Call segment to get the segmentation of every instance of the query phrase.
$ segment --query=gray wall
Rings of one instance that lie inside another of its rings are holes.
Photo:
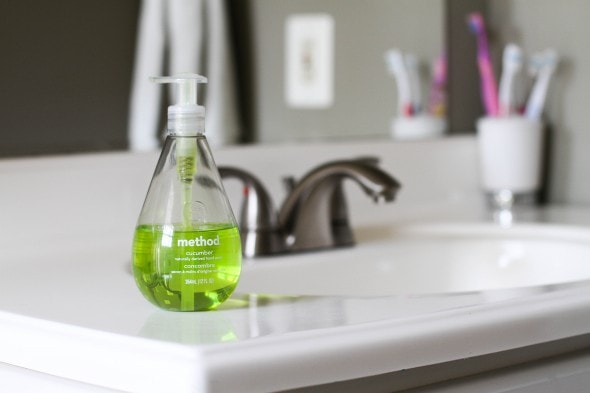
[[[252,0],[254,67],[256,99],[255,118],[258,141],[269,142],[309,139],[329,139],[353,136],[388,136],[390,119],[396,112],[397,99],[395,83],[386,70],[383,56],[385,51],[393,47],[412,52],[422,60],[431,60],[438,56],[443,47],[444,37],[444,1],[388,0],[363,1],[359,0]],[[295,109],[287,107],[284,97],[284,26],[287,15],[320,12],[332,14],[335,21],[335,58],[334,105],[326,109]]]
[[[590,99],[590,48],[588,41],[590,34],[590,2],[586,0],[506,0],[488,2],[491,30],[495,33],[494,41],[499,44],[513,41],[521,45],[528,55],[549,47],[555,48],[560,54],[562,58],[551,85],[545,112],[551,144],[549,148],[548,164],[548,200],[552,202],[590,204],[590,127],[588,119],[588,103]],[[496,45],[496,59],[501,59],[500,46]],[[498,63],[496,70],[501,70]]]

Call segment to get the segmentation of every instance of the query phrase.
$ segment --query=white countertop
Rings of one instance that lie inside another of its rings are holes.
[[[36,225],[35,217],[43,216],[47,212],[36,212],[23,220],[3,222],[0,267],[0,362],[46,374],[115,390],[150,392],[254,392],[283,390],[381,374],[497,352],[590,333],[590,312],[579,313],[590,308],[590,284],[586,282],[525,290],[463,293],[443,296],[429,295],[370,297],[294,297],[263,294],[237,293],[216,312],[176,313],[159,310],[145,300],[137,289],[129,270],[131,227],[118,227],[107,221],[100,225],[68,226],[49,220]],[[387,221],[408,227],[419,222],[486,222],[488,215],[479,204],[451,203],[398,211]],[[590,228],[590,210],[552,207],[524,213],[516,222],[532,222]],[[359,244],[371,237],[381,224],[364,223],[356,228]],[[28,161],[0,163],[0,176],[13,173],[30,165]],[[94,218],[109,211],[96,206],[94,200],[87,217]],[[33,190],[41,181],[24,186]],[[131,204],[142,197],[128,197]],[[67,218],[83,222],[85,217]],[[82,202],[74,198],[71,205]]]

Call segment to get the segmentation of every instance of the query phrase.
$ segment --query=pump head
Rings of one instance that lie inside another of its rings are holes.
[[[204,131],[205,107],[197,104],[197,83],[207,83],[207,78],[197,74],[187,73],[182,73],[171,76],[157,77],[150,77],[150,80],[157,83],[172,83],[177,85],[176,90],[176,100],[175,104],[168,107],[168,130],[172,135],[189,136],[205,132]]]

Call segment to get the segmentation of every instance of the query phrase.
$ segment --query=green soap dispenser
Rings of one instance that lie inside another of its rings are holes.
[[[175,76],[150,78],[153,82],[177,84],[177,102],[168,108],[168,133],[139,217],[133,242],[132,262],[135,281],[141,292],[149,301],[166,310],[181,311],[194,311],[215,309],[231,295],[237,285],[241,270],[241,243],[238,227],[209,146],[204,134],[205,107],[197,105],[197,84],[206,82],[207,78],[194,74],[180,74]]]

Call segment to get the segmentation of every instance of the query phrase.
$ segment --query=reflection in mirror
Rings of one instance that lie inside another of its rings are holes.
[[[421,84],[420,95],[426,99],[431,77],[431,64],[443,52],[444,36],[444,0],[418,2],[410,0],[347,1],[253,0],[251,9],[252,21],[252,53],[254,90],[256,101],[253,108],[256,134],[254,139],[259,142],[277,142],[311,140],[328,140],[363,137],[389,137],[392,119],[399,116],[399,90],[385,60],[385,53],[394,48],[406,55],[413,55],[417,62]],[[317,95],[327,95],[331,99],[318,103]],[[425,99],[419,102],[425,106]]]
[[[4,140],[0,147],[1,157],[101,150],[119,150],[134,147],[132,126],[145,127],[150,138],[139,150],[156,146],[164,123],[166,93],[154,94],[154,88],[139,85],[135,80],[151,73],[160,74],[174,72],[193,65],[211,80],[210,91],[225,92],[233,88],[214,86],[214,81],[226,83],[232,73],[219,66],[220,62],[233,59],[238,77],[233,99],[224,93],[208,94],[207,103],[211,123],[208,137],[213,143],[250,142],[268,142],[310,139],[330,139],[358,136],[386,136],[397,106],[396,83],[388,73],[383,57],[386,50],[396,47],[417,57],[420,62],[422,76],[428,76],[428,63],[440,54],[443,40],[442,27],[443,0],[428,3],[409,0],[343,1],[248,0],[226,2],[227,37],[233,39],[232,53],[216,51],[214,32],[217,25],[209,21],[216,11],[207,0],[192,2],[202,7],[191,11],[200,14],[208,30],[195,29],[202,39],[192,40],[190,45],[203,48],[209,57],[179,56],[168,41],[165,45],[156,40],[169,40],[173,36],[187,36],[170,27],[170,21],[183,12],[173,7],[163,9],[165,2],[133,0],[122,3],[116,0],[82,4],[74,0],[62,0],[39,4],[30,0],[2,2],[3,21],[0,45],[7,55],[0,65],[0,71],[5,76],[0,94],[0,107]],[[331,102],[324,108],[303,109],[290,107],[285,98],[285,28],[290,15],[325,14],[332,22],[331,94]],[[151,52],[143,51],[141,35],[148,4],[159,4],[159,9],[150,10],[153,21]],[[220,110],[219,102],[230,103],[240,102],[234,125],[227,123],[226,109]],[[156,57],[147,62],[137,60],[142,55]],[[131,98],[134,87],[138,90],[138,99]],[[149,113],[134,110],[134,106],[144,107]]]
[[[269,142],[356,137],[388,136],[392,124],[401,129],[410,129],[407,135],[428,133],[430,127],[437,136],[444,132],[444,84],[446,67],[438,67],[440,77],[438,115],[431,115],[426,101],[433,62],[443,55],[443,0],[419,3],[411,0],[351,1],[250,0],[246,6],[228,3],[234,20],[248,17],[250,29],[246,31],[251,49],[245,61],[229,51],[230,47],[226,32],[228,15],[220,7],[221,2],[206,2],[203,8],[195,7],[195,2],[185,4],[146,2],[141,12],[130,114],[130,147],[139,150],[154,148],[158,143],[157,139],[159,94],[147,81],[149,74],[164,72],[163,55],[167,62],[169,75],[189,69],[202,69],[209,79],[204,101],[207,108],[206,126],[208,139],[212,145],[237,142],[239,134],[244,141]],[[234,106],[238,92],[230,65],[237,65],[235,69],[240,75],[239,81],[250,80],[250,84],[240,86],[243,93],[242,119]],[[386,53],[400,53],[401,67],[393,66]],[[246,60],[252,66],[250,74],[240,69]],[[163,20],[154,16],[162,13],[169,16]],[[397,68],[405,69],[401,80]],[[156,35],[154,31],[163,31],[169,34]],[[248,11],[236,14],[236,8]],[[194,20],[208,22],[194,24]],[[245,124],[247,118],[254,124]]]

